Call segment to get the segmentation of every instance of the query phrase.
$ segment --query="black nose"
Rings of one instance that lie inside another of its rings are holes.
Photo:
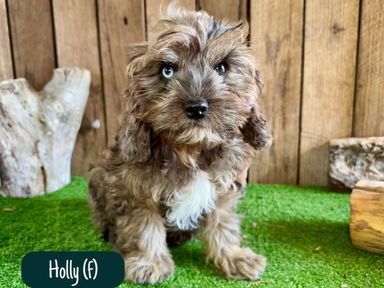
[[[188,101],[184,106],[184,110],[187,116],[192,119],[197,120],[202,118],[205,117],[206,114],[208,110],[208,105],[207,101],[203,100],[198,100],[194,101]]]

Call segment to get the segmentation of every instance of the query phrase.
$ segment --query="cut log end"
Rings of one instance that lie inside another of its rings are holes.
[[[384,254],[384,181],[370,181],[367,180],[363,181],[359,181],[356,185],[352,192],[350,202],[350,234],[353,245],[361,249],[375,253]]]

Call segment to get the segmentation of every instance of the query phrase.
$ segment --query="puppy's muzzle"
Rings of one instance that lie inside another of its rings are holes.
[[[191,100],[193,101],[188,101],[184,106],[184,110],[189,119],[198,120],[204,118],[207,113],[208,109],[208,104],[206,100]]]

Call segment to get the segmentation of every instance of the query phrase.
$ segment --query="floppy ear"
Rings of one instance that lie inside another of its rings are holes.
[[[243,125],[242,132],[244,137],[244,141],[251,145],[254,149],[260,150],[271,145],[272,141],[272,138],[266,128],[266,120],[262,118],[263,117],[255,112],[255,108],[251,108],[251,114],[244,126]]]
[[[254,106],[251,109],[249,118],[243,127],[242,132],[244,137],[244,141],[251,145],[255,149],[260,150],[271,145],[272,141],[272,137],[268,131],[266,125],[266,121],[261,114],[258,107],[257,101],[255,96],[255,101],[252,105]],[[258,71],[256,71],[255,78],[256,83],[258,91],[257,95],[260,94],[263,84]]]
[[[128,47],[128,60],[129,62],[126,70],[127,84],[124,97],[126,109],[124,113],[116,139],[122,159],[128,161],[145,162],[149,157],[151,153],[151,130],[149,126],[138,119],[140,112],[139,98],[137,98],[140,89],[136,82],[132,79],[144,63],[140,57],[144,55],[148,49],[147,44],[143,43]]]
[[[132,115],[125,114],[125,116],[121,125],[117,136],[116,141],[120,151],[120,156],[126,161],[145,162],[150,157],[151,153],[151,131],[150,127],[146,124],[138,120]]]
[[[127,47],[127,56],[128,64],[126,70],[126,75],[128,78],[131,77],[136,74],[137,70],[141,68],[143,61],[139,58],[142,56],[148,51],[148,43],[146,42],[142,42],[144,43],[140,43],[129,45]]]

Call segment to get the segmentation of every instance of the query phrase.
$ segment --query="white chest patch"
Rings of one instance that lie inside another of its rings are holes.
[[[169,224],[177,227],[182,230],[189,230],[197,227],[199,219],[203,213],[208,213],[215,207],[216,197],[216,191],[214,186],[209,179],[207,173],[200,171],[189,184],[178,191],[176,191],[167,203],[169,210],[167,211],[166,218]]]

